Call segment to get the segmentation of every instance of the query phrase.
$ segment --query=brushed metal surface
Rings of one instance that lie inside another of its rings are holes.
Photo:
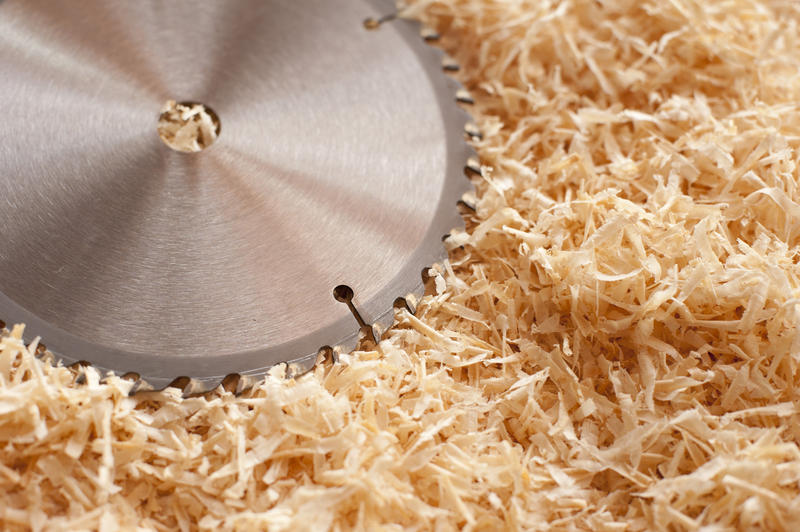
[[[389,311],[393,300],[418,286],[420,269],[443,255],[440,237],[459,221],[455,206],[463,188],[461,170],[468,151],[462,139],[460,110],[452,103],[453,87],[412,24],[402,20],[368,32],[361,21],[392,11],[391,2],[356,0],[234,0],[218,1],[5,0],[0,9],[0,320],[27,322],[29,337],[36,335],[67,361],[88,360],[103,368],[138,372],[157,384],[185,374],[210,381],[232,372],[260,372],[276,363],[312,356],[319,346],[344,342],[357,331],[346,306],[334,300],[331,289],[340,283],[351,286],[364,313],[372,320]],[[221,122],[221,136],[207,150],[192,154],[177,153],[163,145],[155,129],[161,108],[168,99],[200,102],[214,109]]]

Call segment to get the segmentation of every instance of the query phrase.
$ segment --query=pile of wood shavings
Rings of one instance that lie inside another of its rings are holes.
[[[405,314],[374,351],[358,351],[292,382],[271,374],[262,385],[238,398],[222,392],[183,400],[176,391],[127,397],[129,382],[111,377],[106,384],[89,368],[86,385],[75,385],[73,372],[38,361],[22,343],[18,326],[0,345],[0,528],[58,528],[253,529],[287,530],[464,529],[716,530],[800,528],[800,431],[797,387],[800,357],[800,193],[797,185],[800,154],[800,10],[793,1],[571,0],[559,2],[511,0],[419,0],[407,9],[443,34],[443,44],[462,65],[461,77],[475,99],[474,115],[485,136],[477,147],[486,169],[478,186],[478,209],[466,232],[451,237],[452,258],[416,317]]]

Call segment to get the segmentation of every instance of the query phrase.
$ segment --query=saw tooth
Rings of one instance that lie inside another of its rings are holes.
[[[172,380],[167,387],[170,388],[176,388],[184,392],[185,392],[191,381],[191,378],[186,376],[180,376]]]
[[[76,376],[74,381],[76,385],[81,385],[86,384],[87,380],[85,369],[91,365],[91,363],[84,360],[80,360],[66,367],[75,372]]]
[[[371,335],[377,345],[382,339],[384,333],[390,328],[392,324],[391,319],[388,324],[381,321],[377,321],[371,325]]]
[[[393,305],[394,309],[397,310],[404,309],[408,310],[408,305],[406,299],[402,297],[398,297],[394,300]]]
[[[396,298],[393,305],[395,310],[394,315],[395,320],[397,320],[399,314],[403,312],[408,312],[415,315],[416,309],[416,297],[411,294],[405,297],[400,297]]]
[[[41,361],[46,363],[57,364],[57,360],[54,354],[48,350],[45,344],[41,342],[41,338],[37,337],[31,343],[27,345],[28,349],[35,345],[34,350],[34,356]],[[4,331],[4,328],[0,326],[0,337]],[[88,362],[82,361],[84,365],[89,363]]]
[[[360,350],[371,350],[375,347],[381,338],[380,327],[376,328],[376,324],[370,324],[364,326],[359,329],[357,344],[357,348]]]
[[[228,375],[224,377],[220,385],[223,390],[229,393],[236,395],[240,392],[239,387],[242,380],[241,376],[237,373],[233,373]]]
[[[155,391],[162,391],[167,388],[175,388],[181,391],[182,398],[194,397],[211,391],[219,386],[223,379],[222,378],[204,379],[197,379],[186,376],[181,376],[174,379],[165,386],[161,388],[155,388]],[[143,387],[136,389],[144,391]]]
[[[43,353],[39,358],[44,363],[53,365],[57,365],[58,361],[57,357],[49,350]]]
[[[439,33],[432,29],[427,27],[421,29],[420,34],[421,36],[426,42],[431,43],[438,41],[441,37]]]
[[[424,288],[424,295],[430,295],[435,294],[435,276],[430,272],[435,269],[433,264],[431,266],[423,268],[421,272],[421,277]]]
[[[468,191],[462,195],[462,199],[458,203],[473,212],[476,211],[477,202],[477,198],[473,192]]]
[[[45,352],[46,348],[40,341],[40,337],[36,337],[30,342],[24,345],[30,351],[32,348],[34,351],[34,355],[39,356]]]
[[[321,347],[319,351],[319,356],[323,357],[322,361],[331,365],[339,363],[339,357],[337,352],[330,346],[325,345]]]
[[[416,314],[417,309],[419,304],[419,298],[416,294],[410,293],[405,296],[404,298],[408,311],[412,313],[412,314]]]
[[[393,326],[395,322],[395,308],[392,304],[387,311],[380,315],[373,325],[371,326],[372,334],[375,339],[375,346],[378,346],[383,334]]]
[[[242,381],[242,376],[236,373],[228,375],[224,377],[220,385],[223,390],[232,394],[237,395],[241,392],[240,388]]]
[[[129,396],[142,392],[154,391],[154,388],[150,385],[144,380],[140,378],[134,383],[129,392]]]
[[[456,101],[460,103],[470,105],[475,103],[473,99],[468,91],[462,88],[456,92]]]
[[[286,378],[292,379],[304,374],[314,367],[318,354],[318,352],[286,363]]]
[[[474,140],[482,140],[483,136],[478,126],[474,122],[470,122],[465,125],[464,129],[467,134]]]
[[[183,391],[183,397],[192,397],[205,394],[219,387],[222,379],[217,379],[213,381],[203,380],[191,378],[188,384]]]
[[[482,176],[482,167],[478,158],[476,157],[470,157],[467,161],[466,170],[477,176]]]
[[[449,72],[456,72],[460,71],[460,67],[459,63],[454,60],[451,56],[445,54],[442,60],[442,67],[444,71]]]
[[[240,379],[238,385],[236,394],[239,394],[243,392],[252,388],[264,380],[264,373],[261,373],[257,375],[251,374],[239,374]]]
[[[88,366],[92,366],[90,362],[85,360],[79,360],[66,367],[75,371],[80,371],[84,368]]]

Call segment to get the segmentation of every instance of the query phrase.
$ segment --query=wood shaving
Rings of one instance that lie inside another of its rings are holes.
[[[194,103],[179,103],[169,99],[162,109],[157,128],[160,137],[164,143],[174,150],[189,153],[201,151],[211,145],[216,139],[220,130],[219,120],[213,112],[202,104]]]
[[[596,0],[417,0],[404,11],[441,33],[443,47],[463,66],[459,75],[476,102],[471,111],[484,136],[476,145],[485,169],[477,183],[477,209],[465,232],[450,236],[451,258],[415,317],[404,312],[375,350],[355,352],[292,381],[273,375],[239,398],[222,391],[183,400],[176,390],[128,397],[130,382],[86,368],[84,385],[75,384],[75,372],[38,360],[16,326],[0,342],[0,519],[1,529],[310,530],[797,530],[800,525],[800,433],[797,384],[800,359],[800,194],[797,183],[800,154],[800,8],[794,1]]]

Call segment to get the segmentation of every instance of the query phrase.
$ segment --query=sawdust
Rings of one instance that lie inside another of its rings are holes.
[[[407,14],[423,18],[443,35],[443,44],[462,64],[461,77],[475,100],[474,116],[485,137],[476,145],[486,169],[476,184],[480,200],[467,232],[451,237],[452,259],[416,317],[404,314],[376,351],[357,352],[292,382],[271,375],[261,386],[238,398],[223,392],[182,400],[176,390],[127,398],[128,382],[114,377],[102,385],[95,371],[86,369],[86,385],[76,385],[74,372],[37,361],[14,330],[0,345],[0,527],[6,529],[243,529],[296,530],[456,529],[721,530],[796,530],[800,525],[800,434],[797,390],[800,349],[800,207],[797,180],[800,151],[799,7],[793,2],[659,0],[569,1],[419,0]]]

